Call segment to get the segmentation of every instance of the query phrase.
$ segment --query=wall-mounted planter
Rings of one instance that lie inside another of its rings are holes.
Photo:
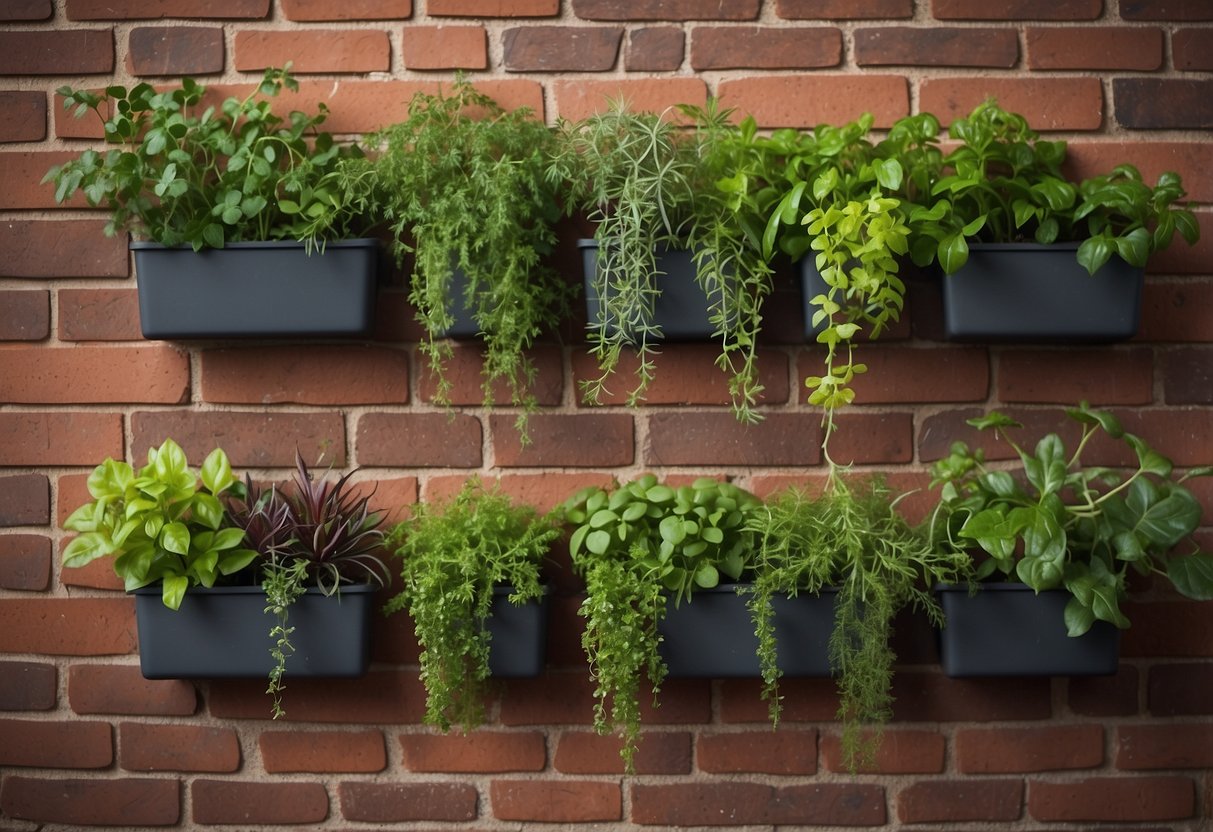
[[[1116,626],[1097,620],[1089,632],[1079,637],[1068,637],[1063,610],[1071,596],[1064,590],[1035,591],[1021,583],[988,583],[971,596],[966,586],[949,586],[936,588],[947,620],[940,634],[940,656],[944,673],[950,677],[997,676],[1109,675],[1117,671],[1120,633]]]
[[[802,293],[802,315],[804,323],[804,333],[807,341],[815,341],[818,334],[825,329],[826,324],[824,320],[816,325],[813,324],[813,316],[819,309],[811,303],[813,297],[826,293],[829,288],[816,267],[813,252],[807,252],[798,263]]]
[[[757,640],[747,603],[748,595],[737,595],[736,585],[725,584],[711,589],[700,589],[676,608],[671,602],[658,628],[662,638],[660,650],[671,677],[727,678],[760,676],[760,667],[757,655]],[[819,597],[803,593],[794,598],[776,597],[772,600],[779,666],[787,677],[829,676],[828,640],[833,629],[835,590],[826,590]]]
[[[523,678],[539,676],[543,671],[545,663],[548,608],[548,596],[519,605],[511,604],[508,599],[513,589],[507,586],[494,587],[494,596],[486,626],[491,638],[489,664],[492,675],[499,678]]]
[[[379,246],[376,240],[328,241],[322,255],[318,250],[309,255],[302,243],[287,241],[231,243],[223,248],[195,252],[188,246],[170,248],[147,242],[131,242],[130,247],[134,254],[143,338],[152,339],[271,337],[343,337],[367,335],[373,326]]]
[[[1050,342],[1108,342],[1131,338],[1139,328],[1143,272],[1115,256],[1092,277],[1076,260],[1077,243],[1046,246],[1026,244],[971,244],[968,263],[954,274],[942,278],[943,309],[945,338],[960,341]]]
[[[135,590],[141,669],[147,679],[198,678],[265,678],[274,664],[269,633],[277,618],[265,612],[266,596],[259,586],[195,588],[188,591],[178,611],[163,606],[159,585]],[[343,586],[338,595],[327,597],[318,589],[310,589],[290,607],[288,625],[295,628],[290,638],[296,650],[287,660],[287,673],[293,677],[357,677],[365,674],[369,663],[370,623],[376,588],[368,583]]]

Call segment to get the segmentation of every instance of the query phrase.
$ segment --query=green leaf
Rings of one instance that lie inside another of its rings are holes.
[[[74,568],[81,567],[100,557],[106,556],[113,553],[113,549],[104,535],[98,532],[88,532],[75,537],[65,548],[63,554],[63,566]]]
[[[947,275],[951,275],[964,266],[968,259],[969,251],[967,242],[962,234],[954,234],[940,241],[937,251],[937,256],[941,267]]]
[[[712,588],[718,585],[720,580],[718,570],[712,565],[708,563],[703,563],[694,571],[694,581],[696,585],[702,588]]]
[[[901,186],[903,175],[902,165],[895,159],[891,159],[878,160],[873,163],[873,167],[877,180],[881,186],[890,191],[897,191]]]
[[[188,554],[191,536],[188,528],[184,523],[174,522],[165,525],[161,530],[159,537],[159,543],[165,550],[183,556]]]
[[[1076,598],[1071,598],[1065,606],[1063,616],[1068,636],[1077,637],[1086,633],[1094,623],[1096,619],[1094,614],[1088,606],[1084,605]]]
[[[1151,238],[1149,232],[1144,228],[1137,228],[1123,236],[1116,238],[1117,251],[1121,258],[1131,265],[1144,268],[1149,258]]]
[[[587,550],[596,555],[603,555],[609,549],[611,541],[611,536],[608,532],[600,530],[595,530],[586,536],[585,543]]]
[[[236,481],[228,457],[222,449],[216,448],[206,457],[200,470],[200,476],[203,483],[210,492],[217,496],[233,485]]]
[[[1080,244],[1077,254],[1078,262],[1093,276],[1110,258],[1112,254],[1112,246],[1103,236],[1095,236],[1087,239]]]
[[[662,540],[676,546],[684,541],[687,535],[686,528],[683,521],[680,517],[672,516],[668,516],[661,521],[659,525],[659,532]]]
[[[179,609],[189,584],[188,578],[174,575],[163,577],[162,600],[165,606],[174,610]]]
[[[1168,560],[1166,566],[1167,575],[1180,593],[1195,600],[1213,600],[1213,555],[1200,553],[1175,557]]]

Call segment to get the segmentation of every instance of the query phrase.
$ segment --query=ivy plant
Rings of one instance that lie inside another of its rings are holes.
[[[984,555],[974,574],[979,580],[998,573],[1015,578],[1037,591],[1064,589],[1072,595],[1065,608],[1065,620],[1070,636],[1082,635],[1099,619],[1124,629],[1130,624],[1121,607],[1129,571],[1166,577],[1184,596],[1204,600],[1213,599],[1213,556],[1195,551],[1179,554],[1174,551],[1200,525],[1202,512],[1199,502],[1182,483],[1213,472],[1209,466],[1176,473],[1172,462],[1137,435],[1127,432],[1112,413],[1091,409],[1085,402],[1065,413],[1081,427],[1081,435],[1072,453],[1056,433],[1046,434],[1030,451],[1010,437],[1009,430],[1023,426],[998,411],[969,421],[972,426],[991,431],[1014,450],[1023,468],[1019,475],[987,465],[982,452],[959,441],[933,468],[934,485],[941,486],[940,501],[933,519],[933,537],[942,548],[957,552],[978,551]],[[1097,436],[1104,436],[1125,446],[1137,463],[1127,472],[1082,462],[1083,453]]]

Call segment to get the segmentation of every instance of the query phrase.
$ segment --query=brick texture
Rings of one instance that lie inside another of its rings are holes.
[[[871,765],[860,765],[860,771],[867,773],[902,774],[931,774],[943,772],[945,766],[946,742],[941,734],[930,731],[906,730],[887,730],[883,733]],[[821,737],[821,749],[824,769],[834,772],[849,772],[842,758],[840,738],[831,734]]]
[[[110,73],[114,69],[115,53],[112,29],[77,29],[66,31],[14,31],[0,32],[0,75],[85,75]]]
[[[58,338],[65,341],[133,341],[142,338],[139,326],[138,297],[135,289],[78,289],[64,288],[57,292],[59,318],[58,325]]]
[[[72,20],[110,20],[180,18],[250,19],[263,18],[268,14],[271,0],[216,0],[201,5],[191,0],[126,0],[118,4],[111,0],[67,0],[67,19]]]
[[[60,722],[0,719],[0,763],[11,766],[76,769],[103,768],[110,765],[114,756],[111,725],[101,722]]]
[[[685,35],[682,29],[670,26],[653,26],[630,30],[628,37],[626,49],[625,67],[630,72],[659,72],[676,70],[682,65],[685,46]]]
[[[0,10],[0,20],[9,21],[38,21],[45,20],[51,17],[54,11],[53,0],[12,0]]]
[[[1025,784],[1020,780],[986,780],[982,779],[962,780],[946,780],[917,781],[898,792],[896,800],[898,818],[905,823],[931,823],[973,821],[1014,821],[1020,817]]]
[[[630,464],[634,458],[634,429],[632,417],[628,415],[595,413],[566,415],[540,414],[531,417],[529,427],[533,442],[524,446],[514,426],[513,416],[494,415],[489,418],[496,465],[504,467],[620,466]]]
[[[986,28],[956,28],[935,26],[930,28],[906,27],[876,27],[861,29],[855,33],[855,62],[861,66],[932,66],[1012,68],[1019,58],[1018,38],[1013,30]]]
[[[882,825],[886,821],[884,789],[877,785],[836,784],[773,786],[744,782],[723,782],[710,784],[635,785],[632,791],[632,820],[636,823],[650,825],[719,825],[723,821],[729,824],[803,824],[859,826]]]
[[[557,783],[499,780],[494,780],[490,785],[490,797],[494,818],[509,821],[535,821],[553,823],[571,823],[620,820],[622,814],[622,793],[619,784],[604,782],[564,780]]]
[[[464,783],[383,783],[345,782],[337,786],[342,815],[346,820],[382,823],[421,821],[442,821],[453,822],[468,821],[477,817],[476,790],[472,785]]]
[[[1055,351],[1005,351],[998,356],[998,375],[997,396],[1002,402],[1067,404],[1079,399],[1101,406],[1149,404],[1153,397],[1153,354],[1149,349],[1115,350],[1092,350],[1070,349],[1063,353]],[[1047,363],[1054,370],[1046,375],[1039,368]]]
[[[886,19],[909,18],[913,16],[914,0],[776,0],[776,13],[779,17],[789,19],[819,19],[832,20],[853,18],[858,19]]]
[[[29,534],[0,535],[0,588],[13,590],[36,591],[43,591],[49,588],[51,575],[51,540],[43,535]]]
[[[400,737],[405,767],[411,771],[459,773],[496,773],[518,771],[542,771],[546,762],[546,752],[543,735],[537,732],[495,732],[481,731],[459,736],[437,736],[426,734],[407,734]]]
[[[624,774],[624,764],[619,754],[621,743],[616,737],[599,735],[592,732],[567,730],[561,733],[553,761],[554,769],[565,774]],[[634,760],[636,774],[688,774],[691,770],[691,735],[686,732],[642,732]]]
[[[384,71],[390,68],[390,41],[385,31],[348,30],[323,30],[296,31],[263,31],[247,30],[237,32],[234,43],[234,67],[240,71],[255,71],[292,62],[295,73],[360,73]]]
[[[485,28],[476,26],[429,26],[423,27],[408,27],[404,29],[402,53],[405,65],[408,69],[425,70],[482,69],[488,66],[487,37]]]
[[[1213,104],[1209,103],[1213,91],[1213,81],[1202,79],[1115,78],[1111,86],[1117,121],[1124,127],[1132,129],[1213,129]]]
[[[513,17],[541,17],[554,16],[559,12],[560,0],[431,0],[427,5],[427,11],[432,16]]]
[[[813,75],[754,76],[720,81],[717,92],[723,104],[752,115],[762,127],[811,127],[821,123],[839,124],[858,118],[865,112],[873,113],[876,127],[889,127],[896,119],[909,114],[909,93],[905,77],[892,75]]]
[[[284,403],[316,405],[369,404],[405,404],[409,396],[409,360],[406,352],[375,347],[341,346],[274,346],[262,348],[206,350],[201,354],[201,391],[203,400],[212,402],[271,405]]]
[[[758,15],[760,0],[734,0],[728,3],[720,3],[713,0],[571,0],[574,13],[581,18],[591,20],[752,20]]]
[[[705,733],[700,735],[696,744],[696,757],[699,770],[715,774],[758,773],[781,775],[813,775],[817,769],[817,733],[812,730],[784,730],[779,732]]]
[[[0,786],[0,809],[8,817],[45,823],[103,825],[122,827],[176,825],[181,818],[180,785],[176,780],[159,778],[75,779],[47,779],[35,777],[7,776]]]
[[[119,725],[119,765],[123,770],[135,772],[167,771],[224,773],[237,771],[241,758],[239,742],[236,732],[230,728],[217,728],[188,725],[156,725],[133,722],[124,722]]]
[[[0,711],[46,711],[54,708],[57,701],[57,671],[54,665],[25,661],[0,661]]]
[[[623,32],[622,28],[606,27],[587,28],[555,26],[529,26],[508,29],[503,33],[504,65],[507,70],[517,72],[603,71],[611,69],[615,63]]]
[[[1176,820],[1190,817],[1195,809],[1196,790],[1192,779],[1176,776],[1144,776],[1140,777],[1099,777],[1076,782],[1056,783],[1032,780],[1028,786],[1028,812],[1033,819],[1049,822],[1076,822],[1109,821],[1122,822]]]
[[[103,222],[95,220],[73,220],[55,221],[10,219],[0,223],[0,248],[4,253],[3,274],[8,277],[31,278],[124,277],[128,276],[128,257],[125,239],[117,237],[108,238],[102,235]],[[37,166],[44,172],[49,165],[64,162],[64,158],[57,155]]]
[[[349,20],[353,21],[406,19],[413,15],[413,0],[282,0],[281,5],[282,13],[288,20],[306,22]]]
[[[72,711],[78,714],[107,714],[163,716],[190,716],[197,710],[197,694],[192,683],[176,680],[146,680],[136,666],[88,664],[73,664],[68,671],[67,695]]]
[[[329,810],[328,797],[323,784],[302,782],[280,783],[244,783],[221,780],[197,779],[189,786],[192,814],[195,822],[203,824],[315,824],[326,819]]]
[[[79,412],[64,413],[25,411],[0,413],[0,457],[10,464],[24,465],[97,465],[107,457],[122,457],[121,415],[116,413]]]
[[[930,7],[931,14],[937,19],[982,20],[1093,20],[1100,16],[1103,4],[1102,0],[1012,0],[996,4],[985,3],[980,0],[931,0]]]
[[[50,296],[46,290],[0,290],[0,341],[37,341],[46,338],[50,332]]]
[[[128,47],[128,67],[133,74],[143,76],[204,75],[222,72],[224,61],[223,29],[215,27],[136,27],[130,31]]]
[[[1104,758],[1104,732],[1100,725],[1076,725],[1055,728],[961,729],[954,736],[956,767],[961,774],[1000,774],[1100,767]]]
[[[187,354],[166,346],[132,347],[77,347],[61,349],[25,347],[0,348],[0,386],[9,402],[34,404],[101,403],[129,402],[175,404],[184,401],[189,385],[189,363]]]
[[[1178,29],[1171,35],[1172,59],[1175,68],[1180,70],[1213,71],[1213,29]]]
[[[919,108],[937,115],[942,123],[949,123],[956,118],[966,116],[985,99],[993,97],[1006,109],[1024,115],[1032,126],[1039,131],[1060,130],[1098,130],[1103,124],[1103,93],[1099,79],[1078,77],[1042,78],[965,77],[961,78],[932,78],[921,81]]]
[[[1074,28],[1028,27],[1025,32],[1027,67],[1036,70],[1074,70],[1091,69],[1114,70],[1156,70],[1162,66],[1164,47],[1162,30],[1157,28],[1140,28],[1090,27]]]
[[[44,474],[17,474],[6,476],[0,476],[0,526],[16,526],[45,524],[49,521],[50,513],[49,480]]]
[[[832,27],[786,29],[778,27],[744,26],[740,27],[697,27],[691,30],[691,67],[696,70],[731,69],[747,68],[756,69],[805,69],[838,66],[842,55],[842,41],[840,29]]]
[[[40,141],[46,137],[47,100],[44,93],[31,91],[2,91],[0,95],[0,111],[4,116],[3,122],[0,126],[0,142],[13,142]]]
[[[645,463],[655,465],[813,465],[819,461],[820,418],[815,414],[774,413],[757,425],[741,425],[727,412],[684,412],[652,415],[649,420],[649,445],[644,455]]]
[[[369,413],[358,421],[356,440],[358,464],[373,466],[384,465],[410,467],[453,467],[469,468],[481,465],[482,428],[479,420],[469,415],[432,413],[397,414],[384,413]]]
[[[138,411],[131,416],[133,450],[140,458],[147,448],[160,445],[165,437],[173,437],[198,465],[215,446],[223,448],[235,467],[294,467],[297,450],[312,467],[345,466],[344,424],[338,413],[249,412]]]
[[[307,773],[339,772],[343,773],[362,772],[370,773],[382,771],[387,764],[383,735],[378,731],[312,731],[308,732],[264,731],[258,739],[263,764],[267,772],[274,773],[302,772]]]

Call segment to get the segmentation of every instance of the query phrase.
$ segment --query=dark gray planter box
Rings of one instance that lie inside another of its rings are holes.
[[[498,678],[525,678],[539,676],[545,667],[548,602],[547,594],[538,600],[516,605],[509,602],[509,595],[514,591],[511,587],[499,586],[494,588],[494,596],[486,626],[491,638],[489,664],[492,675]]]
[[[798,264],[802,291],[802,313],[804,324],[804,332],[806,340],[815,341],[817,335],[826,328],[826,321],[822,321],[815,326],[812,318],[819,308],[811,303],[813,297],[827,292],[829,288],[816,267],[814,252],[808,252],[800,260]]]
[[[287,241],[231,243],[223,248],[195,252],[188,246],[167,248],[154,243],[132,242],[139,296],[141,329],[145,339],[366,336],[373,326],[379,246],[376,240],[328,241],[322,255],[318,250],[309,255],[302,243]]]
[[[658,629],[662,639],[660,650],[671,677],[731,678],[760,676],[756,636],[747,603],[749,595],[737,595],[736,585],[726,584],[712,589],[698,589],[677,607],[670,603]],[[818,597],[803,592],[795,598],[775,597],[773,601],[778,663],[784,674],[790,677],[822,677],[830,675],[828,644],[834,624],[834,590],[826,590]]]
[[[960,341],[1043,342],[1108,342],[1131,338],[1139,328],[1143,272],[1115,256],[1092,277],[1076,260],[1077,243],[1046,246],[1026,244],[971,244],[968,263],[953,275],[941,277],[945,338]]]
[[[275,642],[268,636],[277,619],[264,612],[267,598],[259,586],[193,588],[188,591],[178,611],[163,606],[160,585],[134,590],[142,674],[149,679],[196,678],[265,678],[275,663],[269,653]],[[318,589],[310,589],[291,606],[287,626],[296,628],[290,639],[296,650],[287,660],[287,677],[357,677],[365,674],[369,663],[370,623],[376,588],[368,583],[343,586],[339,594],[328,598]]]
[[[1051,590],[1038,593],[1021,583],[987,583],[971,596],[967,586],[938,587],[937,591],[946,617],[946,625],[940,633],[940,655],[944,674],[953,677],[984,676],[1077,676],[1114,674],[1118,665],[1120,631],[1108,622],[1096,621],[1089,632],[1079,637],[1068,637],[1063,611],[1071,595],[1063,590]]]

